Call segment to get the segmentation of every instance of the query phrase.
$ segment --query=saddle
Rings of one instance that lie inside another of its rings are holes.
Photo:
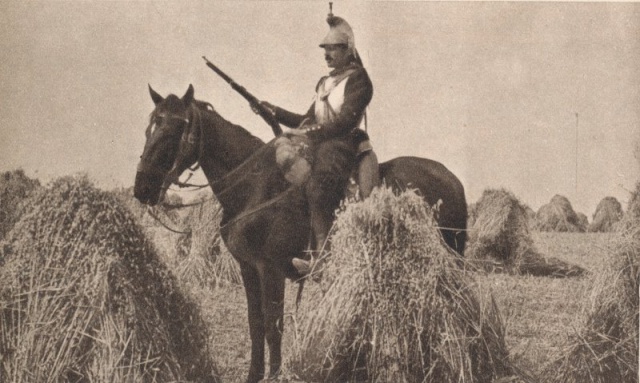
[[[309,179],[311,172],[311,165],[313,162],[313,156],[309,144],[309,139],[304,136],[281,136],[274,141],[276,163],[283,173],[286,180],[293,185],[300,186],[304,185]],[[349,199],[357,199],[359,187],[357,181],[358,166],[356,164],[353,168],[349,181],[345,188],[345,196]],[[362,141],[358,146],[357,155],[357,162],[359,162],[363,153],[372,150],[370,140]]]
[[[292,137],[281,136],[274,141],[276,162],[283,173],[286,180],[293,185],[300,186],[305,184],[309,179],[311,171],[312,155],[309,144],[309,138],[302,136],[290,136]]]

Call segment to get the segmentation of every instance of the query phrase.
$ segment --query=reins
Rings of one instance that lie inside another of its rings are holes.
[[[193,177],[193,172],[197,171],[200,166],[198,163],[195,167],[188,169],[192,172],[184,182],[179,181],[174,183],[176,185],[180,188],[192,188],[194,189],[188,191],[195,191],[211,186],[212,184],[211,182],[204,184],[191,184],[187,182],[191,179],[192,175]]]
[[[193,184],[188,182],[194,174],[192,172],[184,182],[173,182],[180,188],[192,187],[193,191],[212,186],[213,192],[219,194],[230,188],[236,184],[228,185],[225,189],[220,189],[220,185],[222,185],[237,174],[245,169],[251,161],[251,158],[248,158],[217,181],[204,184]],[[198,162],[202,155],[204,148],[203,128],[198,105],[194,106],[196,111],[192,118],[182,119],[189,124],[190,129],[183,134],[181,140],[195,145],[196,135],[198,140]],[[258,205],[251,209],[243,212],[224,224],[220,226],[220,231],[279,202],[289,196],[291,192],[295,187],[292,186],[276,197]],[[165,228],[173,233],[182,234],[190,234],[193,230],[185,231],[181,231],[170,227],[161,220],[149,206],[147,211],[151,216]],[[201,205],[210,199],[187,204],[163,204],[163,207],[170,209],[176,209]],[[188,169],[193,172],[197,171],[200,166],[199,164]],[[205,106],[212,108],[211,104],[205,104]],[[195,127],[198,132],[191,131]],[[266,143],[264,149],[269,145]]]
[[[297,187],[291,185],[289,188],[274,198],[257,205],[253,208],[242,213],[236,216],[224,224],[220,226],[220,230],[225,229],[235,223],[253,215],[279,202],[289,196],[292,191]]]
[[[198,206],[203,204],[206,202],[213,200],[212,198],[207,198],[209,199],[201,200],[201,201],[184,204],[180,203],[181,204],[174,204],[164,203],[163,202],[162,207],[167,210],[171,210],[189,207]]]
[[[153,211],[152,207],[148,206],[147,209],[147,213],[159,223],[166,229],[174,233],[179,234],[184,234],[182,235],[191,234],[193,230],[184,231],[180,231],[172,228],[167,225],[161,220],[159,218]]]
[[[229,180],[237,176],[238,173],[246,172],[246,168],[248,168],[252,162],[253,154],[240,164],[228,172],[223,177],[216,181],[211,183],[210,184],[214,193],[219,194],[224,193],[226,190],[235,186],[241,181],[239,180],[228,185],[227,184],[225,188],[221,188],[221,185],[225,185]],[[265,144],[254,153],[254,155],[260,151],[266,150],[273,141]]]
[[[198,137],[198,161],[199,161],[204,151],[204,143],[202,121],[200,105],[196,104],[194,108],[195,111],[193,117],[188,122],[193,125],[197,122],[197,133],[190,130],[182,136],[181,140],[190,144],[194,144],[196,133]],[[248,159],[233,169],[231,169],[228,173],[218,180],[205,183],[206,184],[199,184],[187,183],[193,174],[193,173],[183,182],[175,182],[174,184],[181,188],[188,188],[186,187],[194,188],[194,191],[208,187],[212,187],[213,191],[216,189],[215,185],[223,183],[228,179],[232,177],[237,173],[249,162],[250,158],[246,158]],[[202,103],[207,109],[213,111],[213,106],[209,103]],[[199,162],[197,165],[188,169],[194,172],[200,167]]]

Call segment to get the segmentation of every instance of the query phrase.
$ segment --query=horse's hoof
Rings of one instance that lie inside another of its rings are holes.
[[[259,381],[259,383],[275,383],[282,382],[279,378],[279,376],[277,375],[275,376],[270,376]]]
[[[250,374],[249,374],[247,378],[246,383],[259,383],[263,381],[263,374],[258,375]]]

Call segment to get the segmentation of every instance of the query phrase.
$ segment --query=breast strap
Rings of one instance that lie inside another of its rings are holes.
[[[337,114],[336,112],[330,103],[328,98],[332,91],[343,81],[357,70],[352,68],[340,73],[335,76],[325,77],[319,89],[318,89],[316,102],[322,103],[323,107],[321,110],[324,116],[319,120],[325,122],[334,120]],[[333,80],[327,87],[327,80],[331,78]],[[317,114],[315,119],[318,119]],[[316,113],[319,111],[316,109]]]
[[[322,83],[322,91],[318,95],[321,100],[326,102],[329,95],[337,85],[356,71],[357,70],[352,68],[346,70],[338,75],[334,76],[325,77]],[[326,82],[329,78],[333,78],[334,80],[332,84],[331,83],[328,89],[326,86]]]

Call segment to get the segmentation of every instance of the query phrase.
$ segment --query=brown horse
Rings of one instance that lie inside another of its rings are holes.
[[[283,325],[285,278],[301,279],[291,262],[294,257],[301,257],[308,244],[309,214],[304,190],[287,182],[275,161],[275,149],[271,142],[266,144],[240,127],[225,120],[208,104],[194,99],[194,90],[191,84],[182,99],[172,94],[164,98],[149,87],[152,100],[155,104],[146,133],[147,141],[138,167],[134,190],[135,197],[144,204],[155,205],[160,201],[169,185],[177,181],[182,172],[198,161],[223,209],[221,235],[230,251],[239,263],[247,298],[251,346],[251,363],[247,381],[253,383],[263,379],[265,372],[265,338],[269,348],[270,362],[270,376],[275,376],[281,367],[281,345]],[[430,205],[440,203],[439,222],[444,239],[459,254],[463,254],[466,236],[467,207],[463,187],[459,180],[441,164],[430,160],[413,157],[400,157],[380,165],[380,174],[387,184],[400,188],[413,188],[419,191]]]

